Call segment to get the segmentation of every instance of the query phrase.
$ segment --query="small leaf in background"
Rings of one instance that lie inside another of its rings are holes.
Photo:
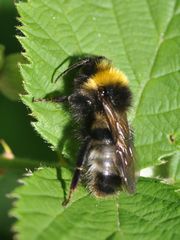
[[[0,145],[2,145],[3,151],[1,155],[0,153],[0,157],[1,156],[7,159],[8,160],[12,160],[14,157],[14,155],[9,145],[2,139],[0,139]]]
[[[24,186],[17,188],[12,195],[18,199],[15,204],[16,208],[10,213],[18,218],[18,222],[14,225],[14,229],[17,233],[19,240],[50,239],[56,239],[67,240],[71,239],[76,240],[84,239],[89,240],[96,239],[100,240],[109,239],[137,240],[144,239],[155,239],[178,240],[180,237],[179,227],[180,229],[180,205],[179,197],[175,187],[161,183],[157,180],[140,178],[137,185],[137,193],[133,196],[129,196],[124,193],[120,193],[119,197],[111,198],[104,200],[100,199],[96,199],[87,195],[82,188],[78,188],[74,195],[72,200],[67,208],[63,208],[61,204],[64,198],[63,190],[61,185],[61,181],[57,181],[58,172],[55,169],[48,168],[35,171],[32,177],[23,178]],[[65,179],[66,191],[68,190],[71,174],[63,168],[62,173],[62,178]]]
[[[22,76],[21,76],[18,64],[27,62],[23,56],[19,53],[13,53],[15,54],[11,54],[5,57],[4,62],[3,68],[2,68],[0,76],[0,91],[7,97],[12,100],[19,100],[19,94],[23,94],[24,92],[22,80]]]
[[[0,139],[0,147],[2,146],[3,149],[2,154],[0,151],[0,164],[1,162],[1,158],[3,158],[6,162],[13,159],[14,157],[14,155],[11,149],[6,142],[2,139]],[[5,173],[6,171],[2,168],[0,168],[0,175],[6,174]]]

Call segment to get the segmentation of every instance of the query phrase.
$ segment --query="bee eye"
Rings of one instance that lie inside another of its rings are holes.
[[[100,88],[100,95],[103,97],[107,94],[106,89],[102,88],[101,90]]]

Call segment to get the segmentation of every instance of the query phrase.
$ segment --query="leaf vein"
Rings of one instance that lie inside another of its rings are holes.
[[[148,83],[152,78],[151,78],[154,65],[155,65],[156,60],[160,47],[162,43],[162,41],[158,41],[160,42],[157,45],[157,47],[154,55],[154,59],[153,59],[149,74],[149,78],[145,81],[144,82],[144,83],[140,91],[140,95],[138,100],[138,104],[137,104],[133,119],[133,121],[132,119],[133,122],[136,117],[137,112],[138,114],[139,108],[139,107],[143,98],[144,93],[143,95],[144,90]],[[170,23],[171,22],[175,12],[175,4],[174,6],[174,10],[170,19],[168,23],[167,24],[166,29],[165,27],[164,33],[161,33],[161,35],[163,34],[164,36],[166,32]]]

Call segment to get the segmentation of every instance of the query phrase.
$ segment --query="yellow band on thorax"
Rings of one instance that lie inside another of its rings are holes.
[[[111,85],[127,86],[128,84],[128,80],[125,74],[117,69],[112,67],[105,69],[99,69],[99,70],[96,74],[91,77],[83,84],[83,88],[91,90],[96,90],[100,87]]]

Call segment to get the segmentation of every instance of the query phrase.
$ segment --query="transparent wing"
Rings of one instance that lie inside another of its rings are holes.
[[[129,128],[128,122],[127,121],[127,117],[125,112],[117,112],[113,107],[110,101],[106,100],[102,96],[101,99],[104,109],[109,129],[110,129],[116,148],[116,158],[114,161],[115,166],[116,166],[119,173],[122,178],[123,188],[130,193],[133,193],[135,190],[135,177],[134,160],[133,147],[132,138],[132,134]]]

